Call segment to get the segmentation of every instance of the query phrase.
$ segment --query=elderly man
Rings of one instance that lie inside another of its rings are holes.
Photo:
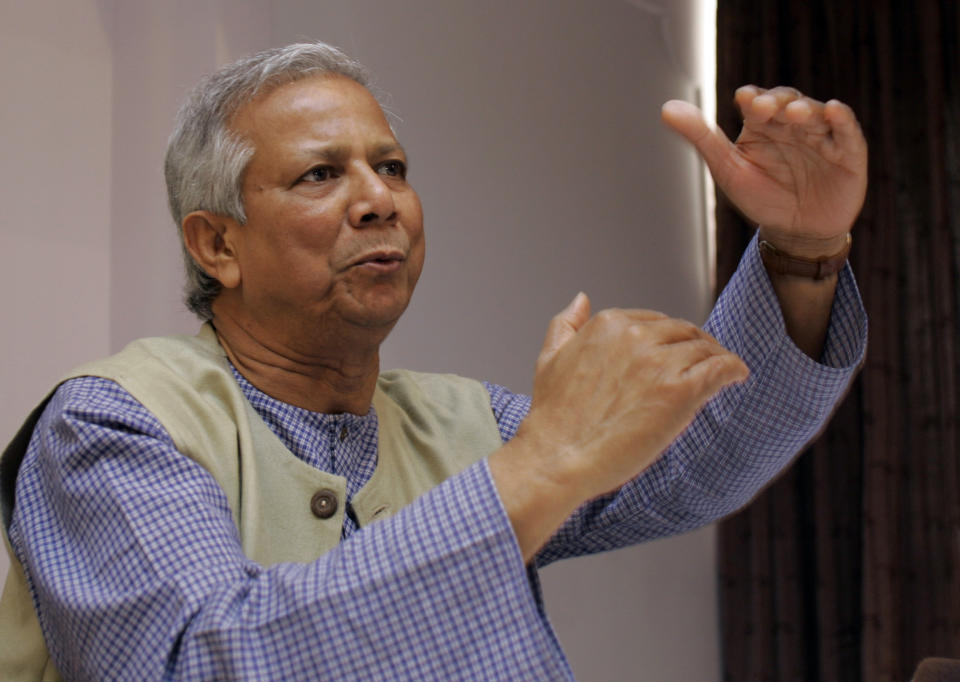
[[[356,63],[322,43],[271,50],[226,67],[199,85],[182,109],[166,156],[168,191],[187,257],[189,306],[207,322],[197,336],[147,339],[72,372],[33,414],[3,457],[3,512],[13,560],[0,619],[0,661],[4,678],[154,679],[172,677],[224,679],[564,679],[572,676],[543,612],[534,569],[558,558],[610,549],[707,524],[746,503],[821,428],[863,357],[866,324],[846,260],[850,231],[865,191],[865,146],[853,113],[839,102],[819,103],[789,89],[742,88],[736,95],[746,121],[736,145],[708,127],[690,105],[667,103],[663,118],[698,147],[727,196],[763,228],[707,323],[707,331],[644,309],[592,312],[581,293],[551,323],[537,364],[533,399],[470,379],[379,369],[378,349],[410,301],[424,260],[420,201],[406,178],[406,157]]]

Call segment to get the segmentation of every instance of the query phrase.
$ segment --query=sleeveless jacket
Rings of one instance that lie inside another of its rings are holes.
[[[116,382],[159,419],[179,451],[208,469],[225,493],[246,555],[262,564],[312,561],[338,544],[345,511],[346,479],[314,468],[293,455],[263,421],[242,394],[211,326],[205,324],[197,336],[158,337],[135,341],[115,356],[83,365],[62,379],[96,375]],[[360,527],[388,517],[449,477],[496,450],[502,443],[486,390],[481,383],[460,377],[395,370],[380,375],[373,400],[379,424],[377,466],[371,478],[349,503]],[[10,556],[10,568],[0,604],[0,676],[5,680],[60,680],[46,649],[24,571],[10,547],[7,535],[13,511],[16,474],[35,426],[53,391],[29,417],[0,460],[0,499],[3,515],[4,541]],[[327,512],[314,513],[321,490]]]

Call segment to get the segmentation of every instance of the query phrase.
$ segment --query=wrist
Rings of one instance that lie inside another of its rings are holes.
[[[525,563],[529,563],[543,546],[582,500],[557,481],[550,468],[543,460],[541,448],[523,440],[519,435],[488,457],[488,466],[499,496],[509,518]]]
[[[758,248],[763,264],[771,276],[778,275],[815,281],[832,280],[845,265],[852,245],[852,236],[848,233],[831,238],[817,239],[794,238],[776,240],[769,239],[762,229],[758,237]]]
[[[852,237],[849,231],[833,235],[825,236],[811,236],[799,235],[763,226],[758,226],[758,241],[766,242],[779,251],[800,258],[814,260],[832,256],[842,251]]]
[[[522,469],[522,474],[526,479],[548,495],[555,497],[557,502],[562,498],[561,506],[569,505],[574,508],[591,494],[584,488],[585,477],[578,467],[578,460],[572,448],[561,439],[556,439],[552,431],[536,423],[536,415],[529,415],[520,426],[515,436],[507,445],[515,451],[510,459]]]

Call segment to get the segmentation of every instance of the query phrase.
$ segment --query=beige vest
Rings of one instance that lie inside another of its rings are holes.
[[[246,554],[261,564],[312,561],[339,543],[345,510],[346,479],[317,470],[292,454],[254,411],[238,387],[212,328],[206,324],[196,337],[165,337],[137,340],[115,356],[81,366],[63,379],[86,375],[103,377],[117,382],[159,419],[179,450],[206,468],[224,490]],[[378,462],[372,477],[350,502],[360,527],[389,516],[432,488],[497,449],[502,443],[486,389],[479,382],[450,375],[422,374],[399,370],[382,373],[373,400],[379,423]],[[29,422],[3,456],[4,538],[10,558],[10,570],[0,603],[0,677],[4,680],[60,680],[48,655],[22,567],[10,549],[6,531],[12,502],[12,481],[33,425]],[[321,520],[311,510],[311,499],[320,490],[334,491],[338,502],[335,514]],[[31,417],[34,424],[40,413],[38,408]]]

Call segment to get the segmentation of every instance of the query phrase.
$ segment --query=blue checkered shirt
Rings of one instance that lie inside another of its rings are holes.
[[[68,679],[340,679],[344,680],[571,679],[572,675],[542,608],[534,569],[525,566],[485,460],[447,480],[393,517],[360,529],[348,518],[340,545],[311,564],[258,565],[245,556],[224,494],[207,470],[178,452],[159,421],[114,383],[90,377],[71,380],[59,387],[36,430],[18,477],[15,514],[8,534],[29,581],[48,646],[61,673]],[[562,558],[610,549],[692,529],[730,513],[750,500],[823,425],[862,359],[866,341],[866,319],[849,268],[842,273],[822,363],[809,360],[787,339],[776,298],[752,246],[705,327],[725,345],[742,356],[753,372],[745,384],[724,390],[655,464],[615,494],[588,503],[572,516],[536,558],[537,566]],[[238,384],[255,409],[294,454],[320,469],[346,477],[350,496],[370,477],[377,460],[377,415],[317,414],[279,402],[259,391],[237,373]],[[530,399],[488,384],[491,404],[505,442],[511,438],[529,408]]]

